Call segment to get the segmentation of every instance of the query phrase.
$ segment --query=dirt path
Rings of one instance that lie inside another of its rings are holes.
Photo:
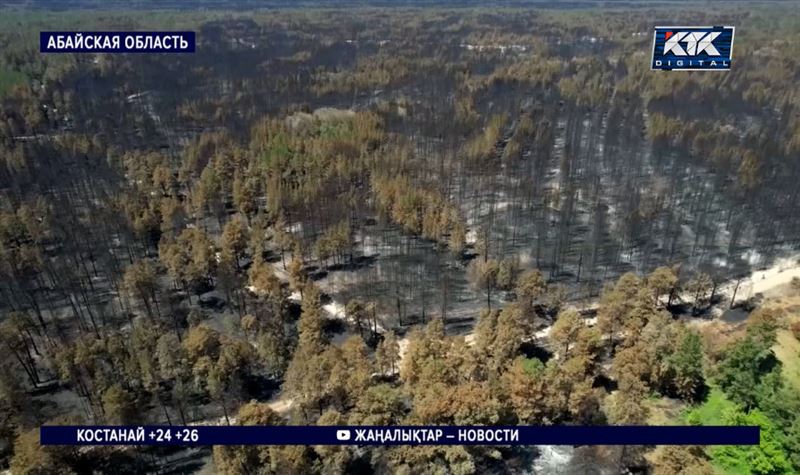
[[[780,287],[789,284],[794,277],[800,279],[800,254],[796,254],[790,257],[777,260],[772,266],[765,270],[760,270],[752,272],[750,276],[740,282],[738,290],[736,290],[736,302],[744,301],[760,293],[766,296]],[[720,287],[720,291],[728,297],[728,304],[733,296],[734,290],[736,287],[736,280],[730,280]]]

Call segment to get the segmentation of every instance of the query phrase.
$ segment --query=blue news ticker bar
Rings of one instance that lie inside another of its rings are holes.
[[[40,31],[40,53],[194,53],[196,48],[196,35],[194,31],[48,31]]]
[[[501,427],[481,426],[388,426],[384,427],[370,426],[41,426],[40,431],[41,445],[758,445],[760,440],[760,428],[756,426],[505,426]]]

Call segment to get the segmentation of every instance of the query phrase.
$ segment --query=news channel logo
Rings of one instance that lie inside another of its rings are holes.
[[[656,26],[654,31],[653,52],[651,69],[656,70],[689,71],[723,71],[730,70],[731,65],[734,34],[734,26]]]

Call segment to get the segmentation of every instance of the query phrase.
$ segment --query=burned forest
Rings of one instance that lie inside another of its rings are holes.
[[[621,6],[412,6],[259,8],[251,5],[142,10],[87,4],[79,11],[0,5],[0,468],[14,474],[85,473],[454,473],[799,473],[800,460],[800,11],[791,2],[737,3],[720,8],[635,2]],[[762,444],[750,447],[228,446],[174,448],[43,447],[36,428],[45,424],[132,425],[760,425]],[[726,72],[655,71],[650,68],[654,24],[736,25],[735,64]],[[192,30],[198,37],[192,54],[40,54],[39,31]]]

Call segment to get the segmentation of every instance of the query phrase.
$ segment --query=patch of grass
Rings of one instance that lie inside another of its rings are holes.
[[[337,122],[324,122],[319,125],[319,133],[320,137],[328,139],[337,139],[341,140],[353,137],[352,122],[348,121],[339,121]]]
[[[24,83],[27,79],[26,75],[20,72],[12,70],[0,68],[0,97],[4,96],[9,89],[15,85]]]
[[[292,157],[293,153],[289,145],[288,138],[282,133],[274,136],[269,144],[269,148],[265,150],[263,158],[264,163],[267,167],[278,166],[284,166],[287,160],[288,160]]]
[[[783,366],[782,373],[786,381],[800,392],[800,343],[790,331],[786,330],[779,330],[777,333],[777,341],[773,349],[777,358],[781,361]]]
[[[693,425],[724,425],[723,420],[723,414],[727,412],[735,409],[736,405],[728,399],[720,388],[712,386],[704,403],[685,412],[683,418],[686,423]],[[728,467],[723,467],[719,460],[712,456],[712,462],[717,472],[729,475],[749,473],[749,469],[745,466],[737,467],[730,460],[726,460]]]
[[[684,420],[691,425],[717,425],[722,424],[723,414],[728,410],[732,410],[737,406],[725,396],[722,390],[717,387],[712,386],[705,402],[702,404],[691,409],[685,413]]]

